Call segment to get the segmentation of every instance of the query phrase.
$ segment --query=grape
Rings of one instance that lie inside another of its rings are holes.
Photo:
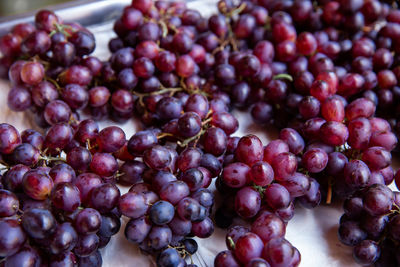
[[[364,151],[363,154],[362,159],[368,166],[371,170],[376,170],[383,169],[389,166],[391,161],[391,154],[387,151],[381,147],[370,147]]]
[[[172,233],[169,227],[167,226],[153,226],[149,233],[145,242],[147,241],[150,248],[157,250],[164,248],[171,242],[172,237]]]
[[[369,214],[373,216],[382,215],[390,211],[393,201],[393,195],[392,191],[385,186],[377,184],[369,188],[365,195],[363,199],[363,204],[364,208]]]
[[[273,180],[274,177],[274,173],[272,168],[267,162],[259,161],[252,166],[250,176],[251,174],[251,180],[257,185],[262,186],[266,186],[270,184]]]
[[[38,163],[40,156],[39,150],[35,147],[28,143],[23,143],[15,148],[12,155],[16,164],[17,163],[23,164],[27,166],[32,166]]]
[[[79,175],[78,175],[77,179],[74,182],[76,186],[77,186],[79,190],[82,203],[87,203],[90,199],[90,194],[93,189],[99,186],[103,183],[99,176],[95,174],[91,173],[84,173]]]
[[[118,207],[120,212],[124,215],[131,218],[136,219],[144,215],[147,211],[149,207],[148,206],[145,200],[145,198],[143,194],[134,193],[132,192],[128,192],[120,197]]]
[[[110,58],[104,62],[90,55],[96,47],[94,35],[78,23],[65,23],[53,12],[45,10],[37,13],[34,25],[25,23],[17,25],[0,40],[1,61],[0,76],[8,75],[13,86],[8,95],[8,105],[14,111],[33,111],[36,124],[41,127],[51,127],[44,136],[36,132],[19,133],[7,124],[0,125],[0,149],[2,164],[9,169],[2,175],[2,186],[16,194],[16,198],[4,197],[5,216],[19,216],[18,205],[25,212],[34,208],[50,209],[58,223],[57,233],[66,222],[74,222],[82,210],[93,209],[102,214],[100,232],[79,236],[78,245],[62,242],[52,247],[53,233],[39,240],[31,237],[28,241],[40,255],[54,254],[42,263],[50,266],[67,265],[99,265],[101,258],[97,250],[104,247],[118,228],[118,219],[121,214],[132,218],[125,230],[126,237],[152,255],[160,254],[166,246],[194,245],[186,239],[189,234],[207,238],[214,231],[210,217],[215,196],[207,188],[217,176],[216,187],[225,200],[217,207],[216,218],[218,225],[230,226],[237,216],[246,219],[256,217],[251,230],[262,240],[259,253],[246,259],[225,251],[215,258],[215,266],[297,266],[300,261],[300,252],[284,239],[285,224],[294,216],[294,197],[307,209],[320,204],[321,192],[327,192],[327,203],[334,197],[348,197],[355,194],[347,203],[341,222],[340,239],[346,244],[364,242],[353,249],[356,261],[372,264],[396,265],[392,242],[382,235],[387,221],[392,220],[391,232],[395,235],[397,194],[389,192],[384,185],[396,179],[391,164],[391,150],[397,150],[399,86],[400,70],[397,66],[397,46],[400,29],[398,12],[386,3],[356,0],[331,2],[319,1],[315,9],[310,1],[239,1],[223,0],[217,3],[218,14],[205,18],[184,4],[139,0],[126,7],[113,26],[116,36],[109,42]],[[280,128],[279,138],[264,146],[256,136],[230,137],[238,128],[238,121],[229,111],[234,107],[249,111],[256,123]],[[117,122],[125,122],[135,114],[147,128],[128,139],[120,127],[112,126],[100,130],[95,120],[110,118]],[[167,220],[159,228],[150,215],[152,209],[158,212],[168,210]],[[177,259],[158,264],[184,266],[184,256],[173,250]],[[132,187],[121,197],[115,181]],[[168,209],[156,209],[160,202],[168,203]],[[92,119],[79,122],[81,116],[87,113]],[[313,172],[318,180],[309,177]]]
[[[61,84],[63,85],[72,84],[76,84],[84,86],[88,85],[91,81],[93,77],[89,69],[86,67],[79,65],[73,65],[61,73],[59,74],[58,79],[59,79]]]
[[[291,201],[291,197],[289,191],[283,186],[277,183],[274,183],[267,187],[264,192],[264,198],[266,202],[272,209],[276,210],[288,207]]]
[[[18,251],[26,240],[26,235],[17,221],[10,219],[0,220],[2,234],[0,241],[0,253],[2,257],[10,256]]]
[[[251,227],[251,231],[259,236],[265,243],[268,242],[273,239],[277,238],[282,237],[285,235],[286,229],[284,222],[278,217],[276,215],[267,213],[261,213],[256,219],[253,223]]]
[[[33,266],[38,265],[39,265],[41,260],[39,255],[37,251],[31,247],[26,246],[26,247],[21,248],[18,252],[11,256],[7,257],[6,261],[5,261],[4,265],[8,267],[13,266],[26,266],[26,264],[33,264]]]
[[[16,129],[12,126],[8,124],[4,123],[3,123],[1,124],[0,125],[0,138],[1,142],[0,147],[0,153],[5,154],[10,154],[21,142],[21,138],[19,134]]]
[[[36,169],[37,170],[32,170],[25,173],[22,180],[22,187],[25,193],[26,194],[30,197],[36,200],[43,200],[47,198],[50,194],[53,187],[53,182],[49,175]]]
[[[262,252],[262,256],[270,262],[272,266],[289,266],[296,256],[295,249],[287,240],[283,239],[274,239],[269,242],[264,248]]]
[[[376,261],[379,256],[380,252],[379,246],[373,241],[369,240],[364,240],[354,248],[353,255],[354,259],[360,264],[372,264]]]
[[[145,238],[150,231],[151,227],[151,225],[148,219],[144,217],[140,217],[142,218],[135,219],[131,219],[127,224],[125,230],[125,237],[130,241],[134,243],[141,243]]]
[[[144,163],[148,166],[153,169],[160,170],[166,169],[170,164],[172,160],[171,155],[168,150],[164,147],[159,145],[156,145],[145,151],[143,157]]]
[[[92,155],[91,155],[90,151],[85,148],[81,147],[76,147],[72,149],[67,153],[67,163],[76,170],[79,171],[85,171],[88,169],[92,159]]]
[[[118,168],[118,164],[115,158],[111,155],[107,153],[103,153],[97,152],[99,153],[95,153],[92,157],[92,160],[90,164],[90,169],[95,173],[103,177],[109,177],[113,175],[117,172]]]
[[[195,191],[201,188],[203,183],[203,177],[204,179],[203,173],[199,170],[195,168],[193,168],[186,171],[181,178],[182,182],[183,181],[189,186],[190,190],[191,191]]]
[[[103,213],[111,211],[118,203],[120,196],[120,191],[114,184],[110,183],[107,183],[100,185],[92,189],[90,197],[90,200],[91,206],[100,212]]]
[[[322,141],[329,145],[335,146],[339,146],[344,144],[348,138],[349,136],[349,131],[345,125],[339,122],[331,121],[323,124],[320,129],[320,134]]]
[[[157,266],[163,267],[172,266],[179,266],[183,260],[182,259],[177,251],[178,250],[176,250],[172,248],[167,248],[161,252],[157,258]]]
[[[278,139],[279,140],[274,140],[269,143],[264,149],[264,156],[263,160],[271,164],[274,158],[278,155],[284,152],[289,152],[289,147],[287,143],[282,140]]]
[[[316,173],[320,172],[325,169],[328,163],[328,155],[325,151],[321,149],[315,148],[316,149],[311,149],[307,150],[307,152],[303,154],[302,161],[302,163],[306,169],[312,173]]]
[[[347,221],[340,225],[340,226],[338,230],[339,238],[340,241],[345,244],[350,246],[354,246],[357,245],[366,238],[367,234],[362,230],[356,222],[351,221]]]
[[[54,267],[65,266],[69,266],[73,267],[76,262],[76,258],[75,255],[71,252],[66,252],[57,255],[53,255],[50,259],[49,264],[49,266]]]
[[[150,220],[154,223],[158,225],[164,225],[168,223],[173,219],[174,215],[174,207],[169,202],[163,201],[159,201],[154,204],[154,206],[153,204],[149,210],[149,214]]]
[[[235,197],[235,209],[239,216],[243,217],[244,218],[250,218],[255,216],[258,212],[260,208],[261,204],[261,198],[259,193],[250,187],[244,187],[238,191]]]
[[[161,199],[169,202],[174,205],[175,205],[181,200],[190,194],[189,188],[187,184],[185,182],[181,181],[171,181],[163,186],[161,189],[160,193],[160,197]]]
[[[248,182],[250,174],[251,168],[244,164],[245,163],[241,163],[237,162],[239,163],[232,163],[225,167],[222,173],[222,178],[224,182],[225,183],[229,186],[235,188],[240,188],[242,187]]]
[[[292,153],[288,152],[284,152],[279,154],[273,159],[271,166],[273,167],[275,175],[275,179],[279,181],[283,181],[285,180],[292,175],[293,175],[297,168],[297,163],[298,165],[296,158]]]
[[[73,84],[65,86],[65,87],[62,91],[61,96],[64,101],[68,104],[70,108],[75,109],[81,109],[85,107],[87,105],[89,96],[85,88],[79,85]]]
[[[351,146],[357,149],[364,149],[368,147],[369,140],[371,135],[371,126],[369,122],[366,118],[358,118],[351,121],[350,122],[348,126],[349,133],[349,137],[348,142]]]
[[[76,31],[69,39],[70,42],[73,43],[76,49],[76,54],[79,56],[87,55],[93,52],[95,48],[95,42],[94,37],[91,33],[84,31]]]
[[[205,238],[209,237],[213,234],[214,230],[214,225],[210,218],[206,217],[205,219],[199,222],[196,222],[192,223],[192,233],[200,238]]]
[[[199,133],[200,132],[202,127],[201,123],[201,119],[199,115],[197,113],[191,112],[185,112],[178,120],[177,125],[177,129],[179,134],[183,137],[192,137]]]
[[[363,161],[359,160],[352,160],[347,163],[344,168],[344,177],[346,184],[347,184],[352,188],[358,188],[368,184],[368,183],[371,173],[368,167]]]
[[[63,210],[67,212],[72,212],[77,209],[80,205],[81,203],[80,198],[80,194],[79,190],[76,186],[71,183],[60,183],[56,184],[52,190],[51,195],[52,204],[57,208]]]
[[[97,249],[97,251],[90,255],[86,257],[80,257],[78,258],[79,266],[85,267],[94,266],[101,266],[103,261],[102,262],[102,257],[99,251]]]
[[[256,258],[261,256],[261,254],[263,247],[263,243],[259,236],[256,234],[249,232],[238,238],[238,240],[236,241],[234,253],[238,260],[242,263],[246,263],[252,259],[252,258]]]
[[[87,235],[83,235],[79,236],[78,241],[73,251],[75,255],[82,257],[86,257],[90,255],[96,251],[99,245],[99,238],[97,235],[93,234],[85,234]]]
[[[215,257],[214,264],[217,267],[227,267],[229,266],[236,267],[240,266],[235,257],[232,251],[228,250],[224,250],[226,251],[222,251]]]
[[[63,252],[71,250],[75,245],[78,239],[78,235],[75,230],[71,224],[72,223],[65,223],[58,225],[55,231],[54,237],[55,237],[52,241],[51,239],[50,249],[53,254],[59,254]]]
[[[78,233],[83,234],[91,234],[95,233],[100,229],[101,223],[101,216],[99,212],[98,211],[91,208],[85,208],[80,211],[76,216],[74,223],[76,229]]]
[[[31,107],[32,101],[31,96],[28,90],[23,87],[14,87],[9,91],[7,100],[8,106],[9,108],[14,111],[24,111]]]
[[[235,155],[238,160],[249,165],[251,165],[256,162],[262,160],[263,156],[263,148],[260,139],[254,135],[247,135],[249,136],[242,137],[239,141],[237,147],[235,151]]]
[[[55,219],[49,210],[43,209],[30,209],[25,211],[22,220],[22,226],[29,236],[36,239],[42,239],[51,234],[55,231],[56,227],[56,223]]]

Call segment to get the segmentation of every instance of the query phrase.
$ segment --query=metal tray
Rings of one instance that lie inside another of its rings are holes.
[[[114,20],[121,14],[123,7],[129,4],[132,0],[79,0],[60,4],[46,7],[46,8],[54,11],[66,21],[71,21],[78,22],[84,26],[100,24]],[[11,16],[0,17],[0,36],[1,36],[8,32],[14,24],[25,22],[33,22],[36,11],[37,10],[29,12]]]
[[[288,223],[286,238],[299,249],[302,256],[301,266],[309,267],[318,266],[334,267],[338,266],[357,267],[351,255],[351,248],[343,246],[337,239],[337,224],[342,213],[341,205],[337,203],[328,207],[323,205],[311,211],[296,207],[295,217]],[[133,0],[80,0],[46,8],[53,10],[66,21],[75,21],[81,23],[95,34],[96,42],[96,49],[94,54],[105,61],[110,55],[107,46],[109,39],[116,35],[112,31],[113,21],[119,17],[123,8]],[[120,232],[112,238],[110,243],[105,249],[101,249],[104,267],[155,266],[150,258],[141,254],[136,246],[129,243],[124,237],[123,231],[126,220],[124,219]],[[213,266],[214,257],[220,251],[226,249],[225,240],[225,231],[217,228],[214,234],[209,239],[197,239],[199,246],[199,250],[193,258],[198,267]],[[265,144],[278,135],[273,129],[266,129],[252,122],[251,116],[246,112],[233,111],[239,120],[240,128],[234,135],[239,136],[251,133],[258,135]],[[31,120],[22,113],[16,113],[6,109],[0,113],[0,121],[14,124],[20,130],[33,127]],[[13,25],[23,22],[33,22],[35,11],[14,16],[0,17],[0,36],[9,31]],[[205,17],[215,12],[217,0],[186,0],[190,8],[199,10]],[[6,98],[9,87],[8,83],[0,79],[0,106],[6,106]],[[121,126],[130,137],[139,127],[133,119]],[[101,128],[115,123],[108,121],[100,123]],[[126,192],[127,188],[120,187],[122,193]]]

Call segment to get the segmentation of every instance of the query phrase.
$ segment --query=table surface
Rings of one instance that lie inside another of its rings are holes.
[[[352,257],[352,249],[340,243],[337,237],[337,231],[339,219],[343,212],[340,203],[335,201],[330,205],[322,204],[318,207],[310,210],[297,206],[295,210],[295,216],[288,224],[286,231],[286,238],[299,249],[302,258],[300,266],[307,267],[319,266],[330,267],[343,266],[350,267],[357,266]],[[112,238],[107,247],[101,250],[103,258],[103,267],[155,266],[151,257],[142,254],[137,246],[128,242],[125,238],[123,232],[126,221],[125,217],[120,232]],[[200,267],[213,266],[214,257],[219,252],[226,249],[225,240],[225,231],[217,228],[211,238],[203,239],[196,239],[199,244],[199,250],[192,259]],[[0,115],[0,122],[6,122],[12,124],[20,131],[29,128],[37,128],[32,121],[31,115],[24,113],[15,113],[7,108],[7,95],[9,88],[9,82],[0,79],[0,106],[4,108]],[[234,111],[234,115],[239,119],[240,125],[239,130],[233,135],[240,136],[251,133],[260,137],[264,144],[278,137],[278,130],[263,127],[254,123],[248,112]],[[96,36],[96,48],[94,55],[106,61],[110,55],[107,46],[108,40],[116,35],[112,31],[112,22],[88,27]],[[188,4],[190,8],[198,10],[206,16],[215,12],[215,0],[197,0]],[[142,127],[136,120],[132,119],[122,124],[117,124],[123,128],[127,136],[131,136]],[[99,122],[101,128],[114,124],[110,121]],[[399,159],[395,159],[393,166],[396,170],[400,166]],[[129,188],[120,186],[121,193],[125,193]],[[213,184],[211,189],[215,190]],[[396,188],[392,185],[392,189]]]

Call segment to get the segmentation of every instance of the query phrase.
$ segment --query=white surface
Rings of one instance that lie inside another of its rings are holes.
[[[351,249],[341,244],[337,237],[337,230],[339,219],[342,213],[341,203],[335,203],[329,206],[322,205],[312,210],[308,210],[301,207],[296,208],[294,218],[288,223],[286,238],[299,249],[302,258],[300,266],[307,267],[329,267],[344,266],[348,267],[357,266],[352,258]],[[124,237],[124,224],[119,233],[112,238],[108,246],[102,250],[104,267],[155,266],[150,257],[141,254],[138,247],[128,242]],[[198,240],[200,248],[194,259],[199,267],[213,266],[214,257],[219,252],[226,249],[225,242],[225,230],[217,229],[210,239]],[[20,131],[34,126],[29,114],[12,112],[7,107],[7,93],[9,89],[8,81],[0,80],[0,105],[2,109],[0,116],[0,122],[7,122],[14,125]],[[267,129],[253,123],[248,113],[236,111],[234,113],[240,121],[240,129],[233,135],[240,136],[251,133],[260,137],[265,144],[277,137],[277,131],[271,128]],[[107,46],[108,40],[115,35],[111,32],[112,24],[88,28],[95,33],[97,46],[95,54],[105,61],[109,55]],[[215,7],[214,0],[202,0],[188,5],[192,8],[197,9],[205,15],[209,15]],[[123,128],[128,138],[141,127],[133,119],[119,126]],[[113,124],[112,122],[100,122],[101,128]],[[127,188],[120,187],[122,193],[126,192]]]

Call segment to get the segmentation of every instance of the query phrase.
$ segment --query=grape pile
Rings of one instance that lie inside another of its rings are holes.
[[[399,213],[399,192],[392,192],[387,186],[380,184],[374,184],[355,193],[344,202],[344,214],[340,220],[340,226],[338,231],[339,239],[343,244],[353,247],[353,256],[356,262],[362,265],[368,265],[375,264],[375,266],[398,266],[400,262],[398,255],[398,247],[397,243],[400,237],[398,235],[400,218]]]
[[[251,230],[243,226],[235,226],[229,229],[226,238],[226,242],[229,249],[221,252],[215,257],[214,265],[217,267],[231,266],[238,267],[243,265],[248,266],[298,266],[301,259],[299,251],[289,243],[290,242],[283,238],[285,226],[283,222],[275,215],[268,212],[260,213],[258,218],[252,223]]]
[[[165,134],[156,129],[137,132],[127,143],[127,151],[138,158],[134,161],[127,161],[120,168],[121,175],[119,180],[125,183],[133,184],[127,193],[121,196],[119,203],[119,209],[122,214],[130,219],[125,229],[125,235],[128,240],[139,245],[141,249],[149,253],[154,253],[168,247],[175,247],[180,253],[180,262],[185,257],[193,254],[197,249],[197,243],[192,239],[185,238],[193,235],[202,238],[210,237],[214,230],[214,224],[209,217],[214,201],[214,194],[206,188],[211,184],[212,178],[217,176],[222,167],[217,158],[211,154],[204,153],[201,149],[194,147],[176,148],[176,143],[167,142],[163,145]],[[161,255],[159,261],[167,261]],[[196,250],[192,250],[194,243]],[[168,253],[179,253],[177,251]]]
[[[19,133],[13,126],[4,123],[0,124],[1,154],[1,164],[6,171],[2,174],[0,195],[1,209],[1,233],[0,246],[1,256],[4,260],[4,266],[39,266],[43,265],[54,266],[100,266],[102,261],[101,255],[98,249],[105,247],[113,236],[119,231],[121,225],[118,207],[120,192],[115,184],[118,165],[116,158],[112,154],[123,146],[115,145],[117,141],[124,144],[125,135],[121,136],[121,140],[117,140],[115,133],[122,130],[114,126],[106,128],[99,132],[97,124],[91,120],[85,120],[74,127],[64,123],[54,124],[44,136],[34,130],[29,129]]]
[[[94,35],[85,28],[76,23],[64,23],[61,18],[51,11],[43,10],[37,13],[35,17],[35,25],[25,23],[16,25],[8,34],[0,38],[0,51],[3,55],[2,60],[9,63],[2,63],[0,72],[1,78],[8,74],[5,72],[9,66],[8,75],[12,87],[8,94],[8,107],[14,111],[22,111],[31,110],[35,115],[35,120],[38,125],[45,128],[58,123],[67,123],[71,120],[78,120],[80,116],[77,112],[85,108],[93,97],[87,87],[93,86],[100,75],[103,64],[97,57],[88,56],[95,50],[95,42]]]
[[[5,229],[18,229],[19,244],[4,245],[5,266],[13,266],[28,256],[34,260],[78,262],[78,266],[101,266],[101,257],[97,249],[104,246],[119,229],[121,216],[130,218],[124,230],[126,238],[139,246],[141,250],[156,257],[158,266],[184,266],[198,248],[194,237],[207,238],[214,232],[214,222],[221,228],[229,228],[226,241],[228,249],[215,258],[215,266],[298,266],[301,254],[285,237],[286,225],[293,216],[296,202],[306,208],[314,208],[323,200],[329,204],[333,198],[345,200],[345,214],[340,221],[339,238],[344,244],[355,246],[354,253],[357,263],[387,266],[398,249],[396,231],[397,193],[385,187],[400,179],[391,166],[392,152],[397,150],[400,133],[400,70],[397,46],[400,42],[400,14],[395,2],[372,0],[309,1],[221,0],[217,3],[218,13],[206,18],[182,2],[134,0],[114,23],[115,38],[109,41],[110,57],[105,63],[90,55],[95,49],[94,35],[77,23],[66,23],[52,11],[43,10],[36,13],[35,24],[18,24],[0,40],[0,77],[8,76],[12,86],[7,98],[10,110],[32,112],[38,125],[48,130],[45,136],[31,129],[20,134],[10,125],[2,124],[4,139],[0,137],[1,161],[7,170],[2,177],[4,192],[0,197],[4,204]],[[248,110],[256,123],[280,128],[279,138],[264,146],[258,137],[250,135],[241,138],[232,136],[239,127],[238,121],[230,112],[232,108]],[[140,120],[145,128],[128,138],[120,127],[112,126],[100,130],[95,120],[106,119],[123,122],[133,117]],[[217,192],[224,197],[213,215],[214,193],[209,188],[214,177]],[[40,230],[32,223],[47,220],[54,222]],[[131,187],[122,197],[116,183]],[[67,244],[58,241],[72,235]],[[82,114],[92,118],[80,121]]]
[[[300,261],[300,253],[284,238],[286,230],[286,223],[294,216],[294,202],[296,198],[307,208],[315,207],[320,203],[321,197],[318,184],[315,179],[298,172],[296,155],[291,152],[287,143],[282,140],[274,140],[264,147],[261,141],[254,134],[237,139],[233,147],[233,154],[226,154],[222,173],[218,179],[216,185],[224,200],[221,206],[216,212],[215,218],[218,226],[224,228],[232,224],[234,218],[238,216],[247,220],[255,218],[251,225],[251,232],[248,228],[241,226],[233,226],[228,230],[227,239],[228,248],[234,251],[223,251],[215,258],[215,267],[239,266],[251,263],[255,266],[297,266]],[[304,142],[299,134],[295,130],[287,128],[282,131],[290,131],[294,137],[291,143],[291,147],[301,151],[304,149]],[[284,255],[280,258],[276,255]]]
[[[216,212],[216,222],[218,226],[225,228],[231,225],[235,217],[239,216],[244,219],[251,219],[267,212],[274,214],[283,222],[287,222],[294,216],[294,204],[295,198],[306,207],[313,208],[321,202],[321,193],[317,181],[309,176],[298,164],[298,160],[293,152],[293,147],[300,153],[304,148],[304,142],[300,135],[293,129],[287,128],[280,133],[290,132],[293,138],[291,144],[280,139],[272,141],[264,147],[261,141],[255,135],[249,135],[238,139],[232,154],[226,154],[224,160],[224,168],[216,183],[217,188],[224,198],[222,204]],[[283,236],[282,227],[275,228],[279,233],[268,233],[271,237],[261,239],[268,241],[274,238]]]

